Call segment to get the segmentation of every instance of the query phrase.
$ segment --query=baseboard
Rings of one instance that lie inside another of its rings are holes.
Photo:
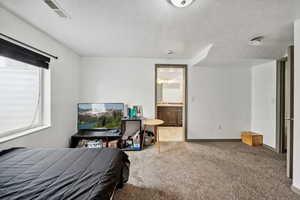
[[[264,144],[263,143],[263,147],[267,149],[272,151],[277,152],[276,149],[268,145]]]
[[[291,188],[292,191],[300,196],[300,189],[292,185]]]
[[[241,142],[241,139],[188,139],[185,141],[190,142]]]

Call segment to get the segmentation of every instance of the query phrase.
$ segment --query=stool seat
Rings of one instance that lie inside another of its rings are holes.
[[[144,125],[153,126],[155,126],[160,125],[164,123],[164,121],[159,119],[148,119],[143,121]]]

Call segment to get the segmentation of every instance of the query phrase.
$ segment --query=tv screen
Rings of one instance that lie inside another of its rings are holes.
[[[93,104],[87,103],[82,103],[78,104],[78,128],[79,130],[88,129],[117,129],[121,128],[121,120],[123,116],[124,107],[124,103],[97,103]]]

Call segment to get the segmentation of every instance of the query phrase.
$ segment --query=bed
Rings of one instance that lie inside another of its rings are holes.
[[[129,174],[129,163],[128,156],[123,152],[117,149],[104,148],[102,149],[90,149],[84,148],[70,149],[66,148],[58,149],[42,149],[20,148],[13,148],[9,149],[0,149],[0,199],[15,200],[24,200],[28,199],[43,200],[111,200],[114,192],[116,188],[122,187],[123,183],[127,182]]]

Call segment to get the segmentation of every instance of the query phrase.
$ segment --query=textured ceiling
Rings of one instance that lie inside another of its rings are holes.
[[[181,9],[173,7],[165,0],[91,0],[87,1],[81,0],[57,0],[72,18],[64,19],[59,17],[41,0],[0,0],[2,6],[48,34],[73,50],[82,56],[125,57],[164,58],[184,58],[191,59],[196,57],[207,45],[213,44],[206,58],[202,60],[203,65],[246,65],[250,63],[258,63],[263,60],[274,59],[283,56],[288,45],[293,44],[293,21],[300,17],[299,0],[196,0],[194,4],[187,8]],[[248,40],[255,35],[262,35],[266,37],[262,46],[258,47],[248,46]],[[175,51],[173,55],[166,54],[169,49]]]

